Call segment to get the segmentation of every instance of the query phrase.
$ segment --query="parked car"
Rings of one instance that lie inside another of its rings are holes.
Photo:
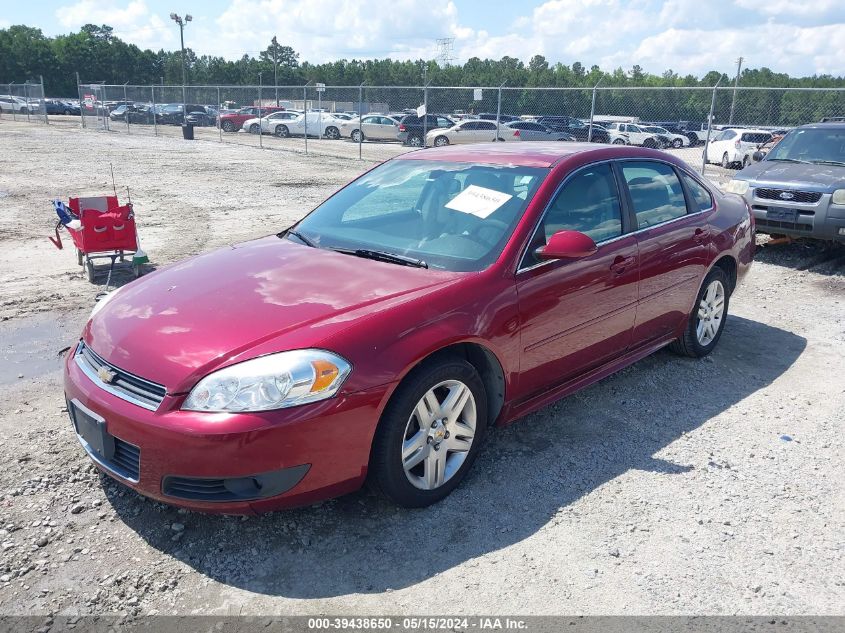
[[[285,108],[273,106],[262,106],[261,108],[254,106],[250,106],[241,108],[234,113],[222,114],[220,117],[220,125],[223,131],[233,133],[239,131],[242,127],[245,121],[270,114],[279,111],[283,111]]]
[[[5,112],[21,114],[34,113],[38,108],[32,104],[28,103],[26,99],[20,97],[8,95],[0,95],[0,111]]]
[[[188,105],[185,117],[185,122],[191,125],[203,127],[212,127],[217,125],[217,112],[209,106],[194,106]]]
[[[330,139],[340,139],[340,127],[345,121],[333,117],[329,112],[309,112],[305,114],[291,112],[291,119],[286,116],[269,120],[268,130],[278,137],[285,138],[291,136],[304,136],[307,130],[307,136],[319,136]],[[244,122],[244,128],[252,133],[258,133],[259,127],[259,119],[252,119]],[[282,115],[278,111],[269,116]],[[261,126],[265,125],[262,117]]]
[[[606,124],[606,128],[608,132],[614,132],[624,135],[627,139],[627,144],[660,149],[666,147],[669,143],[668,137],[645,131],[640,125],[629,123],[611,122]]]
[[[449,128],[432,130],[427,133],[426,140],[426,145],[432,145],[437,147],[452,144],[460,144],[498,141],[518,141],[520,137],[516,136],[516,130],[510,130],[503,125],[497,126],[495,121],[475,120],[467,120],[456,124]]]
[[[263,134],[272,134],[281,137],[290,136],[291,121],[295,121],[303,115],[300,113],[286,110],[274,112],[259,119],[255,118],[246,120],[243,125],[244,129],[253,134],[258,133],[259,127]]]
[[[404,144],[420,148],[423,144],[425,134],[430,130],[450,128],[455,125],[456,121],[451,117],[439,114],[426,114],[424,119],[414,114],[410,114],[399,120],[399,129],[397,135],[398,140]]]
[[[759,231],[768,234],[810,238],[845,243],[845,121],[805,125],[791,130],[766,154],[757,154],[755,162],[738,172],[726,187],[726,191],[742,195],[751,207]]]
[[[341,121],[339,125],[339,136],[349,138],[356,142],[360,142],[364,140],[397,141],[400,127],[399,121],[387,115],[364,115],[360,120],[356,117],[345,121]]]
[[[516,119],[516,120],[502,125],[511,130],[516,130],[515,136],[521,141],[574,141],[575,139],[572,135],[562,132],[555,131],[540,124]]]
[[[768,131],[756,129],[730,128],[723,130],[710,139],[705,151],[705,162],[721,164],[724,169],[740,167],[746,151],[771,140],[772,136]]]
[[[311,503],[358,489],[366,479],[397,505],[420,508],[441,500],[459,485],[479,454],[488,426],[512,422],[669,345],[678,353],[701,358],[714,350],[723,334],[732,291],[749,269],[754,251],[754,230],[747,206],[739,197],[719,193],[677,157],[630,146],[599,147],[565,143],[519,143],[508,146],[443,147],[404,154],[377,166],[337,192],[289,230],[179,262],[125,285],[101,299],[64,363],[64,394],[78,440],[99,470],[149,498],[202,511],[252,513]]]
[[[599,128],[594,125],[590,135],[589,125],[580,120],[573,117],[565,116],[544,116],[539,118],[536,122],[553,130],[567,133],[573,136],[579,141],[587,141],[589,137],[591,142],[604,143],[609,143],[609,136]]]
[[[130,124],[152,124],[156,115],[151,106],[142,104],[135,104],[131,105],[120,105],[109,113],[109,119],[113,121],[126,121],[128,119]]]
[[[665,143],[666,143],[665,147],[673,147],[677,149],[688,146],[691,144],[689,137],[683,134],[672,132],[661,126],[643,126],[643,130],[648,133],[655,135],[659,138],[666,139]]]
[[[607,135],[608,143],[619,145],[631,145],[628,135],[617,130],[610,130],[599,124],[593,123],[594,133],[598,132],[599,134],[603,133]]]
[[[67,102],[57,99],[43,99],[43,105],[48,115],[69,115],[73,114],[73,109]]]

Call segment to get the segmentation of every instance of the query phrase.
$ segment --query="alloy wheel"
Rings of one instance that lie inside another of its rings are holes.
[[[699,344],[706,347],[714,340],[718,333],[722,323],[725,307],[725,290],[721,281],[717,279],[710,283],[700,301],[697,315],[696,328],[696,334]]]
[[[424,490],[435,490],[450,480],[461,467],[470,451],[476,434],[477,414],[475,399],[469,387],[459,380],[447,380],[436,385],[427,391],[416,405],[406,425],[401,452],[404,471],[409,482],[417,488]]]

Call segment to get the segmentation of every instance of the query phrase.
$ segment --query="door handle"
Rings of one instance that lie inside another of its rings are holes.
[[[705,241],[709,234],[709,231],[701,228],[696,228],[693,235],[693,241],[698,244],[700,244]]]
[[[610,267],[610,270],[617,274],[621,274],[630,266],[634,264],[636,260],[633,256],[629,257],[617,256],[614,260]]]

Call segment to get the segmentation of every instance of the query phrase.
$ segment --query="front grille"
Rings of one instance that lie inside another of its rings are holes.
[[[822,194],[818,192],[811,192],[791,190],[764,188],[758,188],[755,192],[757,198],[785,202],[808,204],[816,204],[821,198]],[[793,197],[782,197],[782,194]]]
[[[117,473],[127,478],[135,481],[139,480],[140,462],[140,449],[135,446],[116,437],[114,439],[114,453],[109,465]]]
[[[166,390],[164,386],[149,381],[129,373],[109,363],[100,357],[81,341],[77,348],[75,359],[78,365],[91,380],[107,391],[125,400],[151,410],[156,410],[166,395]],[[110,382],[105,382],[97,373],[102,369],[106,370],[115,376]]]

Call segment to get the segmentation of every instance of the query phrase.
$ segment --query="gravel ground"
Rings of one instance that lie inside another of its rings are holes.
[[[845,402],[845,258],[841,250],[824,251],[800,245],[762,247],[751,275],[733,297],[730,319],[717,351],[703,362],[679,358],[664,351],[490,436],[470,476],[449,499],[424,511],[399,510],[365,491],[312,507],[246,519],[188,513],[147,500],[95,472],[73,435],[64,405],[57,354],[76,338],[98,290],[82,278],[71,250],[57,251],[46,239],[54,224],[51,197],[110,191],[110,161],[121,193],[128,183],[151,262],[158,265],[280,229],[372,163],[289,151],[263,152],[248,146],[77,131],[73,128],[30,126],[1,120],[0,129],[0,335],[0,614],[202,613],[229,614],[479,614],[845,614],[845,512],[842,425]],[[374,145],[387,156],[397,148]]]

